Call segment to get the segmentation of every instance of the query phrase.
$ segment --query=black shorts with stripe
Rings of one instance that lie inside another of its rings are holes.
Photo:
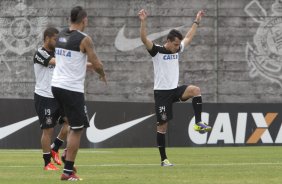
[[[157,119],[157,122],[160,124],[167,122],[173,118],[172,104],[179,101],[184,92],[187,87],[186,85],[182,85],[184,86],[180,86],[174,89],[168,90],[154,90],[155,108],[156,115]]]
[[[71,129],[76,130],[89,127],[89,120],[85,103],[84,94],[79,92],[72,91],[52,86],[52,92],[60,107],[60,110],[64,113],[68,120]]]
[[[35,93],[34,94],[34,99],[35,109],[37,114],[39,118],[40,128],[43,129],[52,128],[58,123],[60,116],[59,106],[57,102],[54,98],[50,98],[41,96]]]

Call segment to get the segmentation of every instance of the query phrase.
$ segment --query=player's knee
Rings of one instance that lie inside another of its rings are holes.
[[[167,129],[167,122],[163,123],[160,124],[158,121],[157,126],[157,132],[164,134],[166,133]]]
[[[201,95],[201,91],[199,87],[195,86],[194,85],[192,90],[193,96],[197,96]]]

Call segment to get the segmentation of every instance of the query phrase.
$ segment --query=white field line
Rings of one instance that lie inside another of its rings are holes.
[[[274,162],[268,162],[270,163],[264,162],[257,162],[259,163],[254,162],[252,163],[212,163],[196,164],[189,164],[187,165],[196,166],[245,166],[246,164],[246,166],[250,165],[248,166],[253,165],[282,165],[282,163],[280,162],[272,163]]]
[[[248,166],[266,165],[282,165],[282,163],[279,162],[275,163],[265,163],[261,162],[263,163],[219,163],[201,164],[175,164],[175,166],[208,166],[212,167],[225,166],[245,166],[250,165]],[[132,167],[141,166],[160,166],[160,164],[136,164],[132,163],[134,164],[103,164],[77,165],[77,167]],[[10,166],[0,165],[0,168],[37,168],[40,166],[36,166],[16,165]]]
[[[17,153],[26,154],[30,154],[32,151],[32,153],[36,153],[36,152],[40,153],[43,151],[39,150],[18,150],[20,151],[14,150],[1,150],[0,148],[0,155],[3,154],[19,154]],[[103,153],[115,153],[112,151],[98,151],[94,150],[96,151],[84,150],[79,150],[78,153],[97,153],[97,154],[101,153],[105,154]],[[60,152],[63,152],[63,150],[60,150]]]

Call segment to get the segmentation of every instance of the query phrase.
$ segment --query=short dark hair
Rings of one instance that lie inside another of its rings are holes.
[[[181,32],[175,29],[173,29],[168,33],[167,38],[168,40],[173,41],[176,39],[174,38],[178,38],[180,40],[184,39],[183,38],[182,34],[180,33]]]
[[[70,17],[71,23],[78,23],[82,22],[83,18],[87,17],[87,14],[85,10],[80,6],[75,6],[77,7],[72,8],[71,12],[71,16]]]
[[[46,38],[46,37],[50,37],[54,36],[54,35],[59,33],[58,29],[57,29],[53,27],[50,27],[46,28],[43,34],[43,39],[45,42]]]

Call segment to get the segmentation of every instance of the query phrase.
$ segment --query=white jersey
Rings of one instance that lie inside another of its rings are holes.
[[[56,57],[56,68],[55,68],[52,80],[52,86],[72,91],[84,93],[84,84],[86,72],[87,58],[85,53],[80,52],[80,44],[83,39],[87,36],[85,33],[75,30],[70,31],[69,29],[65,29],[59,33],[58,38],[56,45],[55,55]]]
[[[179,80],[179,53],[184,51],[184,44],[182,41],[178,52],[173,54],[169,51],[163,46],[161,46],[153,44],[153,46],[152,50],[148,51],[152,57],[153,64],[154,68],[154,90],[168,90],[177,88]]]
[[[54,52],[49,52],[44,48],[42,47],[38,49],[34,56],[34,70],[36,82],[35,87],[35,93],[38,95],[49,98],[54,98],[52,93],[51,90],[51,82],[54,69],[55,66],[53,65],[49,65],[50,60],[54,57]]]

